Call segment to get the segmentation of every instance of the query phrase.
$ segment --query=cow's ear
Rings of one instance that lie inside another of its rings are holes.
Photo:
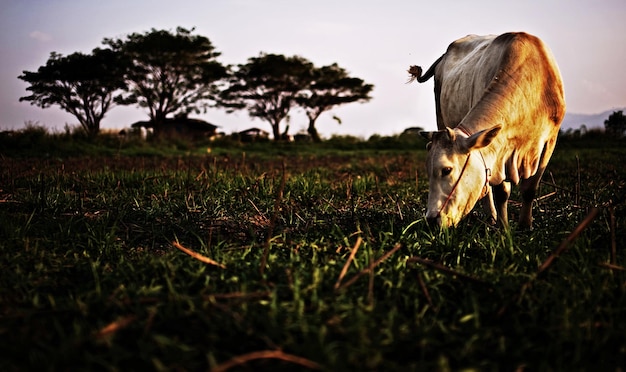
[[[435,132],[429,131],[420,131],[419,134],[427,140],[432,142],[433,136]]]
[[[488,146],[493,140],[500,131],[502,127],[499,125],[494,126],[494,127],[480,131],[472,135],[466,139],[463,147],[467,149],[468,151],[474,149],[479,149]]]

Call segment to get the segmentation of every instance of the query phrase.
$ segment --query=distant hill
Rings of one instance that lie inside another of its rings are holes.
[[[613,112],[618,111],[622,111],[626,112],[626,108],[615,108],[600,113],[594,114],[585,114],[571,113],[567,112],[565,116],[561,125],[561,129],[565,131],[569,129],[575,130],[580,128],[584,124],[588,129],[595,128],[600,128],[604,129],[604,122]]]

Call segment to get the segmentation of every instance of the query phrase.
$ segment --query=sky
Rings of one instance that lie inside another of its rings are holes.
[[[483,0],[461,1],[448,0],[428,1],[406,0],[198,0],[0,0],[0,130],[23,128],[27,122],[62,131],[66,125],[77,126],[77,119],[56,107],[43,109],[18,100],[27,94],[27,84],[17,78],[24,71],[35,71],[47,61],[52,51],[66,55],[76,52],[88,53],[102,45],[103,38],[122,38],[131,33],[144,33],[154,28],[174,31],[178,26],[190,29],[195,27],[195,34],[207,37],[221,54],[217,60],[224,64],[244,64],[262,52],[304,57],[318,66],[336,63],[354,76],[374,85],[371,100],[365,104],[353,103],[338,107],[320,116],[317,127],[322,136],[351,135],[366,138],[374,134],[389,135],[401,133],[405,128],[417,126],[431,130],[436,128],[432,79],[424,84],[406,84],[410,64],[427,68],[443,53],[451,42],[469,34],[498,34],[510,31],[524,31],[543,38],[553,53],[563,75],[568,113],[594,114],[626,105],[626,0],[539,0],[519,1]],[[211,109],[206,113],[195,116],[218,125],[226,134],[256,126],[270,132],[270,125],[258,119],[251,119],[244,110],[230,115],[219,109]],[[147,112],[141,108],[119,106],[111,109],[102,121],[102,129],[123,128],[136,121],[147,119]],[[293,111],[290,122],[290,134],[305,130],[308,122],[303,112]],[[333,115],[341,118],[341,125],[332,119]]]

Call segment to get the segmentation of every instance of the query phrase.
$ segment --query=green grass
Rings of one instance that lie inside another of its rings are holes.
[[[3,157],[0,178],[0,348],[1,370],[208,370],[246,353],[273,349],[306,359],[330,370],[615,370],[626,365],[626,275],[625,230],[626,147],[580,149],[572,146],[558,147],[539,194],[548,196],[535,204],[535,230],[506,233],[484,225],[479,211],[462,222],[457,228],[433,232],[422,219],[427,195],[423,145],[413,152],[379,144],[348,144],[342,149],[307,146],[261,144],[240,148],[189,148],[156,155],[149,145],[142,157],[132,145],[124,152],[98,147],[93,157],[64,156],[62,151],[46,157]],[[598,216],[543,274],[537,276],[537,269],[572,232],[596,205],[602,208]],[[238,366],[244,370],[291,370],[305,367],[275,359],[258,359]],[[221,268],[198,261],[172,246],[175,241],[226,266]],[[338,290],[334,287],[355,245],[358,249]],[[397,246],[397,251],[351,283],[351,279]],[[510,220],[516,220],[518,195],[514,192]],[[423,263],[423,259],[443,266],[448,272]],[[617,250],[612,263],[611,246],[615,242]]]

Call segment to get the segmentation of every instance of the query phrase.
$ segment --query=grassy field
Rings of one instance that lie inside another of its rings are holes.
[[[368,145],[340,142],[323,145],[262,145],[217,148],[185,147],[70,146],[70,150],[42,146],[3,152],[0,161],[0,367],[1,371],[41,370],[402,370],[622,370],[626,364],[626,206],[626,147],[623,141],[564,142],[558,146],[535,204],[535,230],[503,232],[485,225],[479,210],[454,229],[433,232],[422,219],[427,195],[423,143],[408,151],[408,145],[382,140]],[[515,191],[509,208],[513,222],[519,209]]]

